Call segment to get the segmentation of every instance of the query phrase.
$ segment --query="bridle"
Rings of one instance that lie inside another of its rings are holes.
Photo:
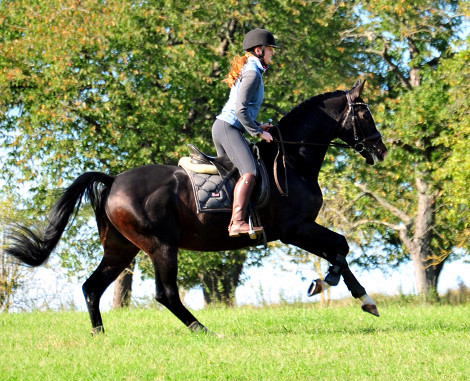
[[[274,162],[273,170],[275,183],[281,195],[287,197],[288,195],[287,169],[285,161],[285,144],[293,145],[314,146],[325,146],[343,148],[354,149],[356,152],[361,153],[365,151],[371,155],[373,155],[382,137],[381,133],[377,131],[369,136],[365,136],[364,132],[356,122],[355,106],[365,106],[370,113],[370,110],[367,104],[362,102],[353,102],[349,91],[345,91],[348,104],[348,109],[341,124],[343,129],[351,114],[351,124],[353,131],[355,144],[353,145],[336,142],[324,143],[316,143],[300,141],[301,142],[288,141],[284,141],[277,123],[274,127],[277,131],[279,139],[273,138],[272,142],[278,144],[278,150]],[[278,180],[277,169],[277,161],[281,151],[285,177],[285,192],[281,187]],[[360,141],[358,131],[363,136],[362,140]],[[369,143],[373,141],[373,145]]]
[[[346,96],[348,103],[348,110],[342,124],[343,128],[348,118],[351,113],[351,123],[353,130],[355,145],[353,146],[348,145],[349,148],[353,148],[356,152],[361,153],[365,151],[372,155],[382,137],[381,133],[378,131],[366,137],[360,126],[356,125],[356,117],[354,107],[360,105],[365,106],[370,114],[371,112],[367,104],[362,102],[353,102],[350,95],[349,91],[346,91]],[[363,137],[359,142],[358,129]],[[373,144],[366,145],[367,142],[373,142]]]

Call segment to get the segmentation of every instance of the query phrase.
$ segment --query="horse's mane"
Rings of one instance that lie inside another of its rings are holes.
[[[315,107],[316,104],[332,98],[336,97],[341,94],[344,94],[344,91],[340,90],[335,90],[337,91],[329,92],[313,96],[294,107],[294,108],[281,118],[279,122],[279,127],[287,123],[291,123],[294,120],[300,116],[306,115],[306,111],[311,110]]]

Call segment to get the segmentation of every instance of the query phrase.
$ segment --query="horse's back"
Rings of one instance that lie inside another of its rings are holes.
[[[184,173],[184,171],[179,167],[167,165],[154,164],[152,165],[148,165],[137,167],[121,173],[116,176],[114,183],[111,189],[111,192],[116,192],[125,190],[133,193],[133,195],[141,193],[147,193],[163,186],[170,186],[175,180],[174,176],[178,173]]]

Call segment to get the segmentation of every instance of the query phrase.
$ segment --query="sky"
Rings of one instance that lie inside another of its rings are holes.
[[[303,266],[300,274],[297,266],[284,263],[287,271],[280,270],[279,266],[275,266],[267,259],[262,268],[251,268],[246,271],[247,281],[236,290],[236,305],[256,305],[277,303],[283,300],[288,301],[319,302],[321,296],[307,297],[307,290],[312,280],[318,277],[314,269]],[[377,293],[388,295],[409,294],[415,294],[414,276],[412,263],[409,263],[386,275],[382,270],[367,271],[352,267],[353,272],[370,295]],[[53,285],[55,289],[60,289],[64,294],[66,298],[71,298],[78,310],[87,310],[81,287],[82,283],[75,282],[67,283],[58,276],[58,272],[50,269],[41,268],[35,277]],[[462,280],[470,288],[470,263],[460,260],[445,264],[440,277],[438,291],[442,296],[448,289],[456,289]],[[133,296],[138,298],[147,297],[153,298],[155,291],[154,280],[140,281],[140,273],[135,274],[133,288]],[[204,304],[202,289],[192,289],[186,294],[184,302],[188,308],[195,310],[203,308]],[[340,282],[338,286],[331,288],[331,299],[352,298],[344,283]],[[113,293],[113,283],[106,291],[101,300],[101,310],[105,311],[111,308]]]

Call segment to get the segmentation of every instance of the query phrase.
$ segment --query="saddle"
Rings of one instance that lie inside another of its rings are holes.
[[[198,213],[207,212],[232,212],[233,190],[240,175],[238,170],[226,155],[215,157],[210,156],[203,153],[193,145],[188,144],[190,156],[181,158],[178,164],[184,169],[190,178],[192,183]],[[256,145],[252,144],[251,147],[258,165],[259,173],[253,193],[250,201],[252,209],[258,209],[264,207],[269,199],[269,179],[266,169],[257,149]]]

